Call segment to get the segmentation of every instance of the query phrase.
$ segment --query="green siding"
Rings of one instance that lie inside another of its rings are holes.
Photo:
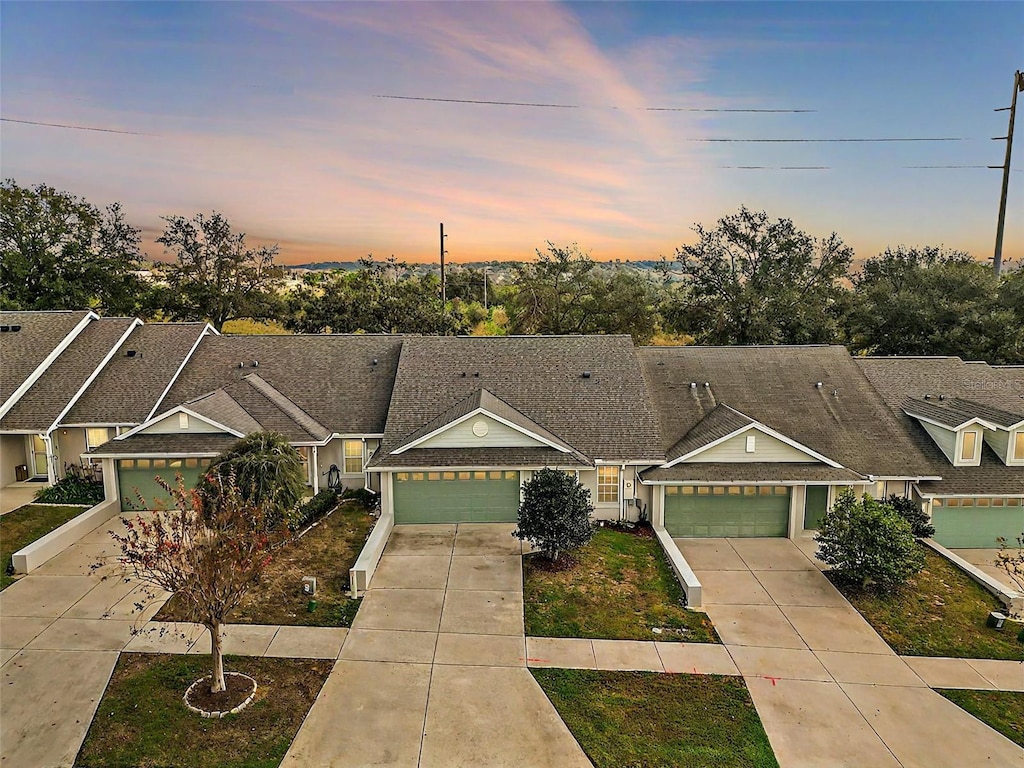
[[[1024,506],[1005,507],[978,507],[934,508],[932,520],[936,530],[934,538],[941,545],[952,548],[995,548],[999,546],[996,538],[1003,537],[1011,544],[1024,532]]]
[[[821,520],[827,510],[828,486],[807,486],[804,517],[804,529],[817,530]]]
[[[677,537],[783,537],[787,535],[790,500],[788,489],[769,495],[728,495],[699,494],[667,493],[665,499],[665,526],[670,535]]]
[[[136,511],[141,508],[138,497],[141,493],[146,509],[152,509],[156,506],[167,509],[171,503],[171,497],[158,484],[155,479],[158,475],[173,487],[176,482],[176,473],[180,473],[187,489],[197,484],[205,468],[201,467],[186,467],[183,460],[181,466],[170,466],[127,469],[121,466],[122,462],[118,461],[118,474],[119,493],[122,511]]]
[[[396,473],[393,486],[395,523],[457,523],[480,522],[517,522],[520,497],[519,472],[500,473],[502,479],[492,479],[489,472],[487,479],[475,479],[476,473]],[[456,479],[426,479],[426,477],[454,475]],[[470,478],[458,479],[461,474]],[[424,479],[411,479],[421,475]]]

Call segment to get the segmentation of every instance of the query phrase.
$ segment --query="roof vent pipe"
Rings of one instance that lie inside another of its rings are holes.
[[[821,389],[823,388],[823,382],[819,381],[817,383],[816,381],[815,387],[820,390]]]
[[[257,360],[253,360],[251,364],[251,365],[253,368],[257,368],[259,364]]]
[[[941,394],[937,397],[940,401],[944,401],[946,399],[946,395],[945,394]]]
[[[924,400],[929,401],[930,401],[932,397],[931,394],[925,394],[924,396]]]
[[[373,358],[371,363],[374,367],[375,366],[379,363],[378,358]]]
[[[245,363],[241,361],[238,364],[238,368],[241,369],[245,367]]]
[[[696,389],[697,387],[697,382],[690,382],[690,389]]]
[[[709,389],[710,389],[711,385],[710,382],[706,382],[708,381],[704,382],[704,388]]]
[[[583,371],[581,375],[583,379],[587,379],[591,378],[591,372],[589,371]]]

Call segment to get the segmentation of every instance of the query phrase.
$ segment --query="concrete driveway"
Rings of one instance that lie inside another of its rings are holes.
[[[455,766],[591,768],[585,755],[527,669],[523,622],[521,544],[510,535],[513,525],[396,526],[335,667],[284,760],[283,766],[397,766],[429,768]]]
[[[799,768],[815,766],[961,768],[968,765],[1024,765],[1024,751],[929,688],[926,683],[903,659],[896,655],[823,575],[806,548],[786,539],[676,539],[677,546],[703,585],[705,607],[745,680],[782,768]]]

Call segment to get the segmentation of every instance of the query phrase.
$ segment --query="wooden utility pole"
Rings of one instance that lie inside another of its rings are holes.
[[[440,273],[441,291],[442,305],[446,304],[446,284],[445,261],[445,255],[447,252],[445,248],[445,241],[444,224],[440,222]]]
[[[1006,143],[1005,160],[1002,166],[1003,174],[993,262],[994,273],[997,277],[1001,272],[1002,252],[1009,181],[1016,106],[1018,92],[1024,90],[1024,74],[1019,70],[1015,72],[1013,92],[1011,100],[1011,105],[1007,108],[1001,108],[994,111],[1004,111],[1009,110],[1009,117],[1008,132],[1005,138]],[[1000,140],[1005,137],[995,137],[995,140]],[[996,169],[1001,166],[992,166]]]

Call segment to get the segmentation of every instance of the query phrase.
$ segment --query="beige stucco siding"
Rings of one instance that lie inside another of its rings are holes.
[[[23,464],[27,465],[27,458],[26,436],[22,435],[6,435],[0,435],[0,487],[4,487],[16,481],[15,467]]]
[[[57,470],[58,477],[64,477],[66,465],[77,465],[82,463],[81,455],[87,450],[85,429],[80,428],[62,428],[55,431],[53,435],[56,450],[60,460]]]

